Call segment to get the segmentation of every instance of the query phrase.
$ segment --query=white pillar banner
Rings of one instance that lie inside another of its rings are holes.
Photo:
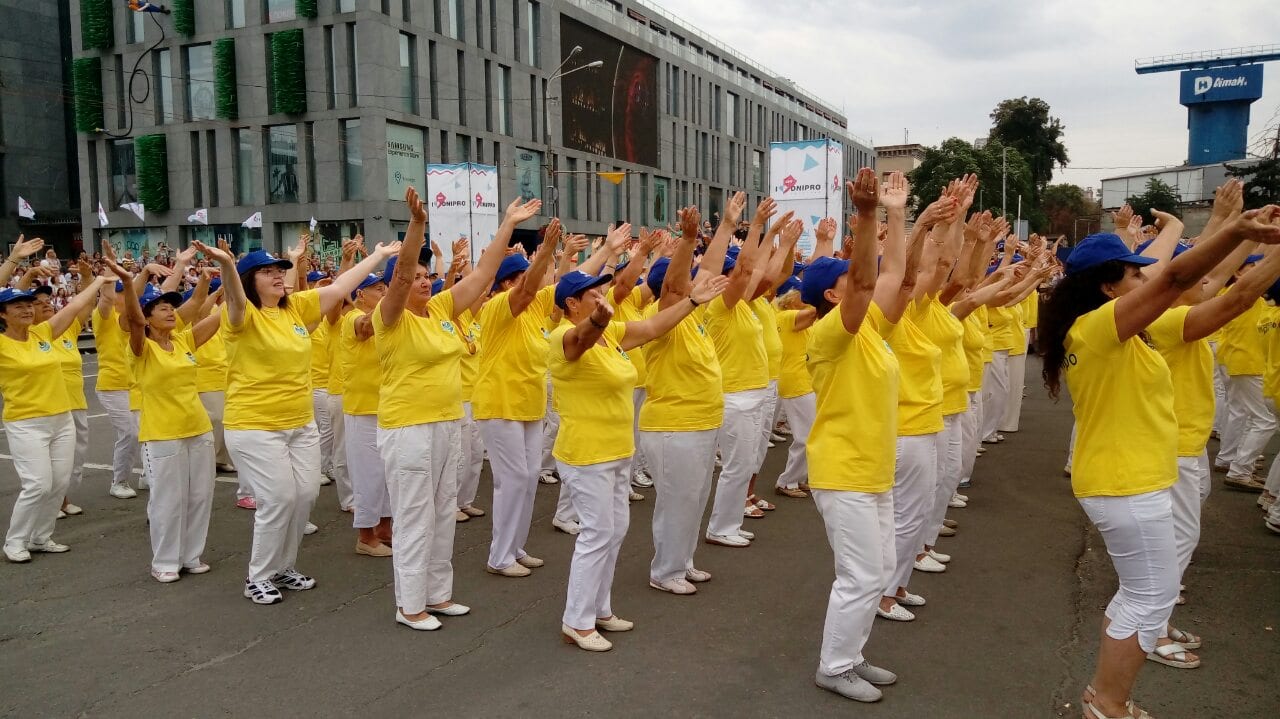
[[[429,213],[430,241],[439,247],[442,256],[437,260],[437,268],[443,273],[452,260],[452,243],[463,238],[470,240],[471,258],[474,263],[484,248],[493,240],[498,228],[498,172],[496,167],[471,163],[428,165],[426,195]]]
[[[842,147],[837,141],[823,140],[770,143],[770,176],[771,196],[779,205],[779,215],[791,211],[805,224],[798,246],[806,255],[812,252],[816,240],[815,231],[817,223],[823,218],[832,217],[837,223],[837,245],[843,235],[842,166]]]

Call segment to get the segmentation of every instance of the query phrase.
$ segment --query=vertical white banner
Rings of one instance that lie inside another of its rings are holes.
[[[452,243],[464,238],[470,241],[472,262],[477,261],[481,252],[493,241],[499,225],[498,192],[498,169],[494,166],[465,163],[452,164],[432,164],[427,167],[427,182],[426,197],[429,208],[430,239],[441,251],[436,267],[443,272],[452,260]]]
[[[842,177],[842,146],[830,140],[812,140],[795,142],[770,143],[770,177],[771,197],[779,204],[779,215],[791,211],[804,222],[804,231],[797,246],[807,255],[812,252],[816,241],[815,228],[820,219],[830,216],[836,219],[839,227],[838,242],[843,230],[841,193]]]
[[[836,244],[838,248],[845,232],[845,226],[844,199],[846,195],[844,187],[843,162],[843,147],[839,142],[832,140],[827,140],[827,182],[826,215],[835,220],[836,224]]]
[[[469,171],[471,190],[471,262],[478,261],[480,254],[495,238],[499,225],[498,190],[498,170],[496,166],[472,164]]]

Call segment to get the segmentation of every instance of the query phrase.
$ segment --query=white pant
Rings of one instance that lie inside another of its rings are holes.
[[[554,518],[562,522],[579,522],[579,517],[572,499],[571,492],[562,480],[559,486],[556,509],[554,514]]]
[[[981,392],[968,392],[968,409],[961,417],[961,432],[962,436],[961,459],[961,483],[971,481],[981,437],[979,437],[982,415]]]
[[[1229,377],[1227,388],[1228,398],[1228,437],[1224,439],[1217,461],[1229,463],[1228,476],[1236,478],[1245,478],[1254,474],[1254,463],[1276,431],[1277,421],[1271,402],[1264,397],[1262,390],[1262,377],[1258,375],[1239,375]]]
[[[87,410],[71,410],[76,436],[71,474],[66,492],[68,494],[79,489],[83,475],[83,466],[86,460],[89,442],[89,426]]]
[[[330,476],[333,480],[340,509],[346,510],[354,506],[354,492],[347,465],[345,441],[345,417],[342,410],[342,395],[330,395],[328,399],[331,430],[333,438],[333,452]]]
[[[1185,573],[1199,540],[1201,528],[1201,511],[1204,500],[1208,496],[1211,480],[1209,463],[1207,452],[1195,457],[1178,457],[1178,480],[1170,491],[1170,497],[1178,562],[1179,578]]]
[[[961,476],[963,433],[962,426],[963,414],[944,415],[944,430],[936,435],[937,473],[936,489],[933,498],[931,508],[927,516],[923,530],[925,545],[932,547],[936,545],[939,534],[950,500],[957,490]]]
[[[885,596],[895,596],[899,587],[907,587],[917,554],[922,553],[926,529],[926,519],[932,509],[937,483],[937,433],[914,436],[897,437],[895,482],[892,491],[895,527],[895,570],[890,583],[883,587]]]
[[[560,418],[554,407],[551,379],[548,375],[547,384],[547,408],[545,417],[542,424],[542,447],[540,471],[545,472],[551,472],[557,470],[557,462],[553,455],[553,448],[558,433]]]
[[[470,506],[476,499],[484,458],[484,447],[478,425],[473,417],[472,403],[463,402],[464,416],[459,427],[462,446],[462,463],[459,476],[457,504],[459,509]]]
[[[200,401],[205,408],[211,422],[214,441],[215,459],[216,464],[232,465],[231,460],[226,448],[223,422],[225,407],[225,393],[221,391],[199,392]]]
[[[632,466],[633,470],[649,473],[648,463],[640,446],[640,439],[639,418],[641,409],[647,395],[645,388],[636,386],[633,391],[633,404],[634,408],[633,419],[633,438],[635,449]]]
[[[1077,436],[1077,424],[1073,422],[1073,425],[1069,440],[1067,457],[1065,467],[1065,471],[1069,474],[1072,470],[1075,443]]]
[[[653,544],[655,552],[650,571],[651,580],[659,583],[684,576],[687,570],[693,568],[693,557],[697,546],[699,530],[711,487],[717,430],[710,429],[693,432],[664,432],[642,431],[640,441],[648,461],[656,492],[652,523]]]
[[[286,569],[294,569],[303,533],[320,487],[319,435],[313,422],[301,427],[287,430],[225,430],[228,448],[237,467],[240,481],[248,486],[257,502],[248,578],[252,581],[263,581]]]
[[[1218,346],[1218,342],[1210,342],[1210,347],[1215,358],[1213,376],[1215,403],[1215,410],[1213,430],[1221,434],[1225,426],[1226,418],[1226,391],[1227,375],[1225,367],[1216,361]]]
[[[583,630],[593,629],[597,618],[613,617],[611,605],[611,588],[619,552],[629,525],[629,505],[631,457],[590,465],[576,466],[558,462],[561,480],[569,490],[574,507],[581,521],[581,530],[576,539],[568,579],[566,606],[562,618],[563,623],[571,628]]]
[[[776,380],[770,380],[765,389],[765,394],[760,411],[760,423],[761,433],[757,461],[752,474],[757,474],[761,469],[766,458],[774,428],[779,400]]]
[[[453,584],[452,558],[456,520],[458,474],[462,464],[461,421],[452,420],[377,430],[378,446],[384,466],[395,521],[393,525],[393,568],[397,606],[405,615],[425,612],[426,606],[451,601]]]
[[[140,450],[138,439],[138,425],[133,413],[129,408],[129,391],[96,391],[99,401],[116,433],[113,454],[113,485],[127,483],[135,466],[139,462]]]
[[[1265,482],[1265,491],[1275,495],[1280,494],[1280,455],[1279,453],[1273,461]],[[1207,497],[1207,490],[1204,495]]]
[[[1119,589],[1105,610],[1110,623],[1105,633],[1113,639],[1125,640],[1137,634],[1142,651],[1154,651],[1157,640],[1166,629],[1178,595],[1180,581],[1170,494],[1168,489],[1143,494],[1117,497],[1101,496],[1078,498],[1081,506],[1102,535],[1119,580]]]
[[[500,569],[510,566],[520,557],[525,555],[524,546],[528,537],[538,479],[542,447],[542,420],[524,422],[500,419],[487,419],[478,421],[485,446],[488,452],[494,487],[494,497],[492,511],[492,539],[488,562],[489,567]]]
[[[783,472],[778,476],[776,487],[795,489],[802,482],[807,482],[808,463],[806,454],[807,438],[816,416],[816,395],[812,392],[793,398],[781,398],[779,402],[787,418],[792,434],[792,441],[788,451],[787,462]]]
[[[994,440],[1000,423],[1006,411],[1010,393],[1008,367],[1009,356],[1006,350],[998,350],[994,352],[992,362],[986,365],[984,372],[983,389],[983,413],[981,435],[982,440]]]
[[[321,456],[321,470],[323,474],[330,475],[333,467],[334,439],[332,423],[329,411],[329,395],[326,389],[312,389],[312,395],[314,416],[320,438]]]
[[[999,432],[1018,432],[1025,382],[1025,376],[1027,355],[1024,351],[1023,355],[1009,355],[1006,367],[1008,379],[1008,392],[1004,415],[999,424]],[[1024,348],[1027,342],[1024,338]]]
[[[177,572],[181,567],[198,567],[206,543],[215,482],[214,447],[212,431],[197,436],[173,440],[142,442],[150,486],[147,509],[152,552],[152,569],[157,572]]]
[[[893,497],[891,492],[869,493],[814,489],[813,494],[815,504],[822,518],[834,557],[835,577],[829,596],[820,655],[819,672],[828,676],[838,675],[863,662],[863,649],[871,632],[882,588],[890,583],[895,567],[895,526]]]
[[[6,422],[5,427],[9,448],[21,488],[15,503],[5,544],[5,548],[25,550],[31,544],[42,545],[51,539],[58,512],[70,481],[76,440],[75,423],[69,411],[60,414]]]
[[[750,479],[760,466],[760,442],[767,388],[724,394],[724,418],[717,439],[722,461],[722,467],[717,483],[714,503],[708,527],[708,534],[727,536],[737,535],[742,523]]]
[[[345,414],[344,423],[347,468],[354,494],[353,526],[357,529],[376,527],[382,519],[393,516],[386,477],[384,471],[385,459],[379,452],[380,434],[376,415],[357,415]],[[454,492],[456,496],[456,477]]]

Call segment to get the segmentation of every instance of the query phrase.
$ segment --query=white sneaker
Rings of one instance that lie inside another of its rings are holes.
[[[19,547],[13,547],[5,546],[3,550],[6,558],[11,562],[16,563],[25,563],[31,561],[31,555],[27,549]]]
[[[661,591],[678,595],[690,595],[696,593],[697,589],[684,578],[679,577],[661,582],[657,582],[651,579],[649,583],[650,587]]]
[[[304,535],[312,535],[318,531],[318,526],[308,521],[304,528]]]
[[[633,473],[631,481],[632,485],[638,488],[651,488],[654,486],[654,482],[648,474],[642,470],[636,469]]]
[[[908,592],[903,596],[895,596],[896,601],[901,605],[917,607],[926,605],[926,600],[921,596]]]
[[[737,548],[750,546],[751,542],[746,537],[738,535],[719,535],[708,533],[705,536],[705,543]]]
[[[136,498],[137,492],[126,483],[121,483],[112,485],[109,491],[111,497],[122,499]]]
[[[967,503],[955,497],[954,497],[949,500],[948,505],[949,508],[963,508],[967,507]]]
[[[580,523],[575,521],[563,520],[554,517],[552,521],[552,526],[559,531],[563,532],[570,535],[576,535],[580,533],[581,529]]]
[[[697,583],[709,582],[713,577],[709,572],[695,568],[686,569],[685,579],[690,582]]]
[[[68,516],[66,512],[62,510],[59,510],[56,516],[56,519],[63,519],[67,517]]]
[[[70,516],[76,516],[83,513],[83,509],[80,507],[72,503],[68,503],[61,511]]]
[[[784,436],[775,431],[770,435],[770,441],[773,443],[779,443],[784,442],[788,439]]]
[[[943,565],[948,564],[951,560],[951,556],[937,551],[933,549],[925,550],[927,555]]]
[[[953,494],[953,498],[959,499],[961,501],[967,503],[969,500],[969,496],[961,494],[957,492]]]
[[[558,483],[559,481],[558,477],[551,471],[542,471],[539,475],[539,482],[543,484],[553,485]]]
[[[738,535],[748,540],[755,540],[755,535],[753,532],[743,529],[738,529]]]
[[[915,570],[930,573],[940,573],[946,571],[946,566],[927,554],[923,558],[916,560],[913,565]]]
[[[892,608],[887,612],[877,606],[877,616],[894,621],[907,622],[914,621],[915,615],[900,604],[894,604]]]
[[[61,544],[51,539],[42,544],[34,544],[28,543],[27,548],[30,552],[49,553],[64,553],[69,551],[70,547],[67,545]]]
[[[332,482],[332,478],[327,474],[322,473],[320,483],[321,486],[329,486]]]

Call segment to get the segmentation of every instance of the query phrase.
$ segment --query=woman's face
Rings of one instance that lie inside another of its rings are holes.
[[[33,300],[34,312],[34,323],[40,323],[49,320],[55,313],[55,309],[51,302],[51,296],[44,294],[37,294]]]
[[[148,325],[154,330],[171,331],[176,325],[176,308],[167,301],[161,301],[154,304],[147,319]]]
[[[277,301],[286,295],[284,281],[286,270],[280,266],[269,266],[257,270],[254,274],[254,282],[259,298],[265,302],[269,298]]]
[[[421,265],[417,265],[411,290],[411,295],[415,300],[424,302],[430,299],[432,294],[431,289],[433,282],[431,278],[429,269]]]
[[[386,293],[386,285],[381,282],[377,282],[358,291],[356,295],[357,302],[356,303],[362,311],[371,311],[379,303]]]
[[[1113,299],[1123,296],[1145,284],[1147,278],[1142,272],[1140,267],[1136,265],[1126,265],[1124,277],[1117,282],[1104,284],[1102,288],[1103,293]]]
[[[4,306],[2,315],[7,327],[28,327],[34,323],[35,313],[34,302],[28,298],[11,302]]]
[[[580,298],[571,297],[566,300],[566,305],[567,311],[570,317],[582,318],[591,315],[603,300],[603,295],[600,287],[597,286],[584,291]]]

